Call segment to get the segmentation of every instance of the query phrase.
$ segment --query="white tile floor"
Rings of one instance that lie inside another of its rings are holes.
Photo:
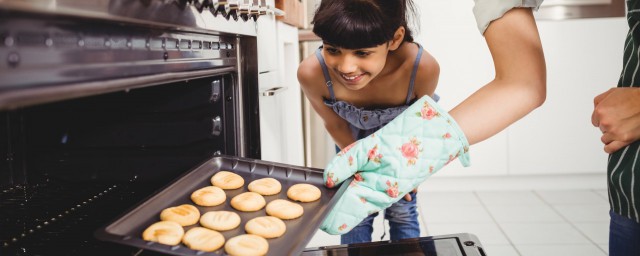
[[[440,235],[458,233],[471,233],[477,236],[489,256],[597,256],[608,255],[608,240],[609,208],[606,190],[552,190],[533,190],[531,191],[477,191],[461,192],[439,191],[421,191],[418,195],[418,203],[421,220],[423,236]],[[307,247],[339,244],[339,238],[319,231]],[[379,240],[383,230],[374,228],[374,240]],[[377,217],[375,227],[382,227],[382,219]]]

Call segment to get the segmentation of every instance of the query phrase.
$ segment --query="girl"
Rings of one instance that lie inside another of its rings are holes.
[[[322,1],[313,19],[313,32],[323,39],[323,46],[317,50],[316,55],[307,58],[299,65],[298,76],[303,91],[315,110],[324,121],[325,127],[339,148],[343,148],[359,139],[366,137],[386,124],[408,107],[414,100],[424,95],[433,96],[438,81],[439,67],[435,59],[418,44],[413,42],[412,32],[407,25],[407,11],[413,11],[412,1],[399,0],[381,0],[359,1],[331,0]],[[385,210],[385,218],[389,220],[391,240],[418,237],[420,233],[416,209],[415,191]],[[371,241],[372,225],[376,213],[364,220],[360,225],[341,237],[341,242],[345,244]]]

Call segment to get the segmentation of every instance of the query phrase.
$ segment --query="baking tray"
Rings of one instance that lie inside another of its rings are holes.
[[[269,250],[267,255],[299,255],[320,226],[322,222],[349,184],[348,180],[337,188],[329,189],[323,185],[323,173],[320,169],[301,167],[251,159],[227,156],[218,156],[208,160],[186,173],[152,196],[125,213],[109,224],[96,231],[95,235],[98,239],[132,246],[173,255],[194,256],[225,255],[224,246],[216,251],[207,253],[190,249],[184,245],[171,246],[142,240],[142,233],[150,225],[160,220],[159,215],[163,209],[184,204],[190,204],[196,206],[202,214],[209,211],[227,210],[237,212],[241,218],[241,223],[239,227],[233,230],[220,232],[227,240],[238,235],[245,234],[244,227],[245,223],[255,217],[267,215],[264,209],[254,212],[241,212],[234,209],[230,206],[230,201],[234,196],[247,191],[247,186],[251,181],[266,177],[277,179],[282,185],[282,191],[278,194],[264,197],[267,202],[277,199],[287,199],[286,192],[290,186],[299,183],[307,183],[315,185],[321,190],[322,194],[319,200],[308,203],[300,203],[304,209],[304,214],[297,219],[284,221],[287,228],[285,234],[279,238],[267,239],[269,243]],[[213,207],[206,207],[195,205],[190,198],[191,193],[200,188],[211,185],[210,178],[217,172],[223,170],[230,171],[241,175],[245,180],[244,187],[233,190],[225,190],[227,197],[226,203]],[[185,232],[189,229],[201,225],[196,224],[185,227]]]

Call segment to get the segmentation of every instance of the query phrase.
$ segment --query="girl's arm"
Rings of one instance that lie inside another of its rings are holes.
[[[348,122],[339,116],[330,108],[323,103],[323,90],[326,90],[326,86],[324,83],[324,78],[320,73],[319,77],[316,70],[320,70],[320,65],[313,54],[311,57],[304,60],[299,66],[297,74],[302,90],[316,112],[323,120],[325,128],[339,148],[343,148],[355,142],[349,126]]]
[[[493,58],[496,74],[494,80],[481,88],[449,112],[462,129],[471,145],[491,137],[530,112],[544,102],[546,95],[546,67],[542,48],[535,21],[530,8],[516,8],[505,13],[503,17],[492,22],[487,29],[484,34]]]

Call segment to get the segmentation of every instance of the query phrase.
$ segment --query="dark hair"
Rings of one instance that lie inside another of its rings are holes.
[[[317,35],[325,42],[335,46],[350,49],[367,48],[383,44],[392,40],[397,29],[402,25],[405,29],[405,36],[403,41],[413,42],[412,33],[407,24],[410,15],[415,15],[415,9],[412,0],[322,0],[316,11],[312,22],[313,26],[313,32]]]

